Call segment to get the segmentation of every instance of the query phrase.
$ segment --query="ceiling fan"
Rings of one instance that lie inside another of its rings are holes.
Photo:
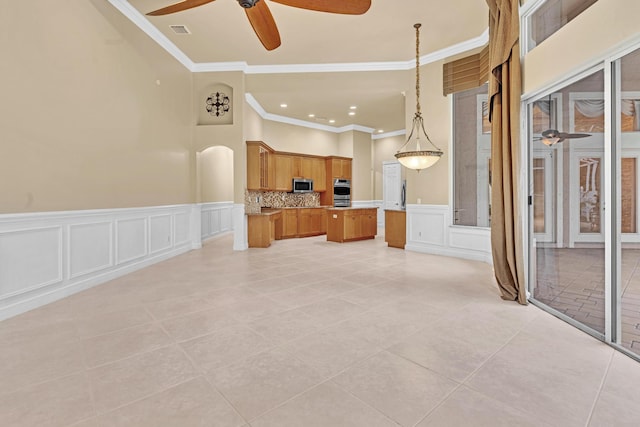
[[[549,129],[541,132],[541,137],[535,138],[536,140],[540,140],[544,145],[551,146],[556,144],[562,142],[567,139],[581,138],[590,137],[592,134],[580,133],[569,133],[561,132],[555,129]]]
[[[266,0],[237,0],[240,6],[244,8],[248,19],[252,26],[254,31],[265,48],[270,51],[280,46],[281,42],[279,33],[273,17],[265,1]],[[370,8],[371,0],[270,0],[275,2],[294,7],[315,11],[343,14],[357,15],[364,14]],[[185,0],[178,3],[147,13],[150,16],[156,16],[169,14],[200,6],[216,0]]]
[[[548,100],[542,101],[538,101],[543,104],[541,105],[536,102],[536,104],[545,111],[549,119],[549,129],[542,132],[540,137],[535,137],[534,140],[538,140],[547,146],[551,146],[569,139],[590,137],[592,134],[580,133],[566,133],[552,128],[552,116],[555,116],[556,112],[556,105],[552,99],[551,94],[549,94]],[[542,108],[546,104],[547,108]]]

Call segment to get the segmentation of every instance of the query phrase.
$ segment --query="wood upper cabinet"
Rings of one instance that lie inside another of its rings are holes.
[[[331,158],[330,163],[331,174],[331,178],[350,179],[352,178],[352,160],[343,158]]]
[[[247,190],[260,190],[292,192],[292,178],[299,178],[312,179],[314,184],[314,191],[324,194],[333,191],[333,178],[351,179],[351,159],[340,157],[328,157],[282,152],[277,152],[261,141],[247,141]],[[329,200],[321,200],[322,204],[333,205],[332,193]]]
[[[294,160],[292,156],[286,154],[274,153],[275,173],[275,191],[283,191],[288,192],[292,191],[293,168]]]
[[[256,141],[247,141],[247,189],[252,190],[272,190],[275,184],[275,175],[274,160],[272,150],[262,142]]]
[[[311,179],[312,177],[312,159],[309,157],[300,157],[300,177],[302,178]]]
[[[324,159],[320,158],[312,158],[311,161],[311,175],[310,175],[314,182],[314,191],[319,192],[323,192],[327,190],[326,179],[326,168]]]

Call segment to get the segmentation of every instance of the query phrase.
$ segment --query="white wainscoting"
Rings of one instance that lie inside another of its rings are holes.
[[[207,219],[206,238],[230,229],[232,202],[224,206],[184,205],[122,209],[93,210],[0,215],[0,320],[13,316],[190,250],[202,246],[200,231],[202,212],[206,212]],[[213,211],[218,212],[219,220],[213,221]]]
[[[407,226],[406,237],[407,241],[405,249],[411,251],[449,256],[481,261],[492,264],[490,228],[451,226],[450,209],[448,205],[407,205]]]
[[[205,203],[201,204],[201,237],[203,241],[220,235],[233,230],[232,223],[233,202],[216,202],[214,203]]]

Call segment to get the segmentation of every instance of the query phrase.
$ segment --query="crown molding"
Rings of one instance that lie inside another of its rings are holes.
[[[303,120],[296,119],[276,114],[268,113],[255,98],[251,93],[245,93],[245,99],[246,101],[262,119],[272,121],[299,126],[313,129],[326,131],[334,133],[341,133],[349,131],[357,131],[372,134],[372,140],[373,139],[379,139],[391,136],[403,135],[406,133],[405,129],[396,131],[373,135],[375,129],[357,124],[353,124],[340,127],[325,125]]]
[[[404,129],[395,131],[376,134],[372,135],[372,139],[375,140],[381,139],[398,136],[402,136],[406,135],[406,131],[407,130]]]
[[[107,0],[111,4],[163,48],[179,62],[189,70],[192,71],[195,65],[193,61],[186,55],[172,42],[154,26],[127,1],[125,0]]]
[[[415,68],[415,60],[380,62],[318,64],[291,64],[269,65],[250,65],[243,61],[233,62],[195,63],[152,24],[126,0],[107,0],[111,4],[156,42],[191,72],[218,72],[241,71],[247,74],[311,73],[385,71],[396,71],[409,70]],[[476,37],[420,57],[420,63],[423,65],[438,61],[485,45],[488,41],[488,27],[482,34]]]

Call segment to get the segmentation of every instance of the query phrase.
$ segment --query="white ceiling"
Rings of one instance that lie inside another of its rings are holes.
[[[266,113],[338,128],[353,125],[389,132],[404,129],[405,119],[403,91],[414,86],[412,69],[415,63],[415,22],[422,22],[420,51],[422,64],[476,47],[486,41],[488,10],[485,0],[372,0],[372,6],[366,14],[358,16],[339,15],[302,10],[266,0],[280,31],[282,46],[272,51],[266,51],[253,32],[243,10],[236,0],[220,0],[172,15],[149,17],[144,14],[176,2],[178,0],[108,0],[194,71],[244,70],[247,74],[245,87]],[[176,35],[169,25],[185,25],[192,34]],[[357,105],[356,116],[348,116],[350,105]],[[280,107],[281,102],[289,105],[286,109]],[[316,114],[312,120],[307,114]]]

